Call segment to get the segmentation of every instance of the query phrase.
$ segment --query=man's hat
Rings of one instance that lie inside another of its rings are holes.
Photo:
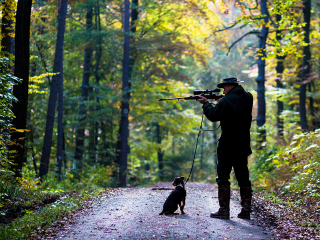
[[[237,79],[233,77],[229,78],[223,79],[223,82],[218,84],[217,86],[218,88],[222,88],[223,86],[223,85],[227,84],[231,84],[238,85],[238,83],[241,83],[245,81],[237,81]]]

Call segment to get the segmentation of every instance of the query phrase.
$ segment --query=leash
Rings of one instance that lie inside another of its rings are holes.
[[[198,143],[199,137],[202,132],[207,131],[215,131],[220,128],[221,125],[219,123],[219,125],[216,129],[210,130],[203,130],[202,128],[204,116],[204,114],[202,114],[202,118],[199,131],[198,134],[196,142],[196,146],[195,148],[193,160],[191,169],[188,177],[185,183],[185,185],[188,181],[192,173],[194,165],[196,154]]]

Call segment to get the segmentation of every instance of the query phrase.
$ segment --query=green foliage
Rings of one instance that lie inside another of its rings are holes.
[[[78,194],[76,193],[72,193],[63,195],[60,199],[52,204],[48,205],[44,207],[40,210],[32,211],[34,210],[25,210],[26,212],[23,217],[13,220],[10,224],[4,225],[0,225],[0,239],[19,239],[30,238],[34,237],[38,234],[42,235],[42,232],[51,227],[53,223],[55,223],[69,214],[76,211],[82,207],[87,201],[95,197],[102,192],[102,188],[98,190],[91,191],[84,191]]]
[[[76,180],[70,172],[66,171],[62,179],[59,181],[54,173],[50,173],[40,182],[31,166],[26,166],[23,170],[23,177],[15,180],[13,179],[2,180],[0,183],[0,190],[1,194],[0,203],[0,208],[10,203],[10,199],[15,199],[23,204],[28,198],[35,202],[40,200],[45,197],[55,194],[59,194],[76,190],[77,191],[84,191],[95,190],[108,187],[115,185],[111,177],[110,167],[87,166],[81,175],[81,179]]]
[[[10,73],[11,72],[9,63],[9,59],[5,58],[0,58],[0,167],[1,165],[0,174],[0,181],[4,181],[5,178],[13,174],[10,170],[11,163],[9,160],[9,150],[6,148],[10,141],[10,130],[12,126],[11,122],[14,116],[11,110],[12,102],[17,100],[14,95],[13,97],[12,90],[14,85],[21,81]]]
[[[263,152],[260,156],[261,156],[255,163],[254,171],[257,182],[260,186],[265,186],[280,187],[284,193],[287,192],[297,194],[302,194],[313,197],[319,197],[320,191],[319,185],[320,169],[319,155],[320,133],[320,129],[318,129],[313,132],[305,133],[294,135],[290,145],[286,146],[278,146]]]
[[[8,209],[24,209],[25,213],[23,217],[14,219],[11,223],[0,225],[0,239],[18,239],[30,237],[34,234],[40,234],[48,228],[50,228],[52,223],[55,222],[82,207],[88,200],[93,198],[110,186],[114,185],[110,176],[110,167],[87,166],[86,170],[82,172],[81,179],[74,179],[73,175],[66,171],[64,178],[59,181],[55,175],[51,173],[48,174],[41,184],[39,184],[39,179],[35,177],[35,172],[28,167],[23,168],[23,176],[21,179],[6,181],[2,180],[0,183],[0,214],[6,216]],[[36,207],[45,200],[54,197],[56,198],[60,196],[59,200],[46,206]]]

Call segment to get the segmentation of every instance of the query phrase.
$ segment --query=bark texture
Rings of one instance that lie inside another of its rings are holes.
[[[164,169],[163,160],[164,152],[161,148],[160,146],[162,141],[161,133],[161,129],[159,123],[156,123],[156,135],[157,143],[159,146],[157,153],[158,161],[159,177],[162,182],[164,178]]]
[[[283,62],[286,56],[281,56],[278,52],[277,57],[277,63],[276,70],[277,74],[276,83],[277,88],[280,90],[284,88],[284,86],[282,82],[283,76],[284,66],[284,62]],[[281,115],[284,109],[284,106],[283,101],[281,101],[278,97],[277,102],[277,135],[278,139],[283,140],[283,120],[281,117]],[[280,42],[282,38],[280,34],[281,34],[281,30],[277,30],[276,33],[276,38],[278,42]],[[281,19],[281,15],[276,15],[276,19],[278,23]]]
[[[49,163],[51,151],[55,111],[58,92],[59,92],[58,121],[58,135],[57,154],[58,168],[60,168],[60,173],[58,169],[58,174],[61,174],[62,159],[63,137],[62,115],[63,103],[62,97],[63,93],[62,91],[63,85],[63,48],[65,29],[66,16],[67,10],[68,0],[61,0],[61,6],[59,10],[58,19],[58,28],[57,35],[56,48],[54,60],[53,72],[58,73],[52,77],[47,113],[46,123],[45,134],[40,165],[40,169],[39,176],[41,177],[45,176],[48,172]]]
[[[302,70],[300,86],[299,93],[299,104],[300,120],[300,124],[303,131],[308,131],[307,115],[306,106],[306,92],[307,82],[306,82],[310,72],[310,62],[311,58],[310,45],[309,46],[310,40],[310,30],[311,8],[311,0],[304,0],[304,6],[303,11],[304,17],[304,21],[306,24],[304,27],[304,31],[305,43],[307,43],[303,50],[304,55],[303,59]]]
[[[89,80],[91,72],[90,68],[92,57],[92,47],[90,41],[85,49],[84,57],[83,72],[82,84],[81,95],[81,101],[79,112],[79,123],[76,132],[76,141],[75,154],[76,174],[78,174],[82,171],[83,167],[84,140],[85,125],[86,117],[86,107],[85,103],[88,99],[89,89]],[[92,25],[93,11],[92,6],[93,5],[89,4],[87,9],[86,20],[86,31],[89,36],[92,29]]]
[[[14,96],[19,100],[13,103],[12,111],[16,117],[13,121],[13,126],[17,129],[26,129],[27,116],[28,96],[29,70],[29,60],[30,56],[29,52],[30,22],[30,16],[31,12],[32,0],[19,0],[17,6],[16,23],[15,46],[15,66],[14,75],[19,78],[22,79],[22,83],[14,86],[13,91]],[[24,154],[25,132],[12,132],[11,139],[14,145],[10,146],[11,150],[17,150],[13,160],[14,165],[14,172],[17,177],[21,177],[21,173],[23,165],[24,159]]]
[[[122,86],[122,93],[123,91],[121,106],[121,115],[120,126],[121,130],[120,139],[120,170],[119,174],[120,186],[122,187],[126,186],[126,180],[127,172],[126,174],[127,166],[128,147],[129,127],[129,118],[128,120],[129,112],[129,54],[130,45],[129,30],[129,17],[130,19],[129,8],[130,4],[129,0],[125,0],[124,24],[124,48],[123,63]]]
[[[261,14],[267,16],[263,18],[265,23],[262,27],[259,37],[259,46],[260,52],[259,50],[258,67],[258,77],[256,78],[257,86],[258,113],[257,114],[257,125],[259,128],[258,133],[259,131],[258,142],[262,149],[262,144],[266,139],[266,131],[264,128],[266,120],[266,113],[265,90],[265,68],[266,62],[265,64],[266,48],[266,42],[268,34],[268,29],[265,25],[268,23],[268,19],[267,0],[260,0],[260,10]]]

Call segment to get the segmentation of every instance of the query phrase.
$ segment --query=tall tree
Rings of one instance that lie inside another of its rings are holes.
[[[159,124],[157,121],[156,126],[156,140],[159,146],[158,149],[157,153],[158,161],[159,177],[162,182],[164,178],[164,171],[163,160],[164,152],[161,148],[160,146],[162,141],[161,133],[161,129]]]
[[[312,119],[311,120],[312,125],[310,130],[314,131],[315,129],[319,128],[319,123],[318,116],[316,114],[317,109],[316,104],[316,100],[318,100],[311,95],[315,92],[315,86],[314,82],[309,82],[308,85],[308,90],[310,95],[309,98],[309,109],[311,116]]]
[[[277,74],[276,81],[276,85],[279,90],[284,88],[284,86],[282,82],[284,67],[284,60],[286,56],[280,55],[280,51],[279,50],[276,57],[277,61],[276,70]],[[277,103],[277,133],[278,139],[283,140],[283,120],[281,117],[281,115],[284,109],[283,101],[281,101],[278,96]],[[280,42],[282,38],[281,34],[281,30],[277,28],[276,33],[276,39],[279,43]],[[276,21],[279,22],[281,21],[281,15],[277,13],[276,17]]]
[[[99,1],[95,1],[94,12],[95,23],[94,30],[98,32],[95,44],[94,43],[95,49],[95,59],[96,61],[93,70],[93,74],[96,80],[94,85],[90,83],[89,92],[89,101],[95,101],[96,103],[89,108],[89,112],[95,114],[99,109],[99,91],[100,79],[101,77],[99,71],[100,63],[102,52],[102,44],[101,23],[100,10]],[[96,116],[91,118],[92,122],[89,128],[88,146],[88,150],[90,162],[94,164],[96,161],[98,141],[98,121]]]
[[[138,9],[139,1],[137,0],[132,0],[131,9],[131,23],[130,32],[132,33],[130,37],[130,43],[131,47],[130,47],[129,66],[129,88],[131,88],[131,83],[133,71],[134,66],[136,58],[136,52],[137,54],[136,48],[134,44],[135,40],[136,26],[138,18],[138,13],[139,15]]]
[[[310,62],[311,58],[310,45],[310,30],[311,8],[311,0],[304,0],[304,5],[303,12],[305,25],[304,28],[304,37],[305,45],[303,49],[304,56],[303,58],[302,71],[300,84],[299,95],[299,104],[300,120],[300,124],[303,131],[307,131],[308,129],[307,119],[306,104],[306,95],[307,79],[309,75],[310,71]]]
[[[1,51],[6,53],[4,55],[13,54],[13,32],[14,34],[13,28],[14,8],[15,6],[14,1],[10,0],[8,1],[3,1],[2,4],[2,14],[1,31],[2,35],[1,46]]]
[[[263,16],[264,23],[260,32],[259,39],[259,43],[258,66],[258,77],[256,78],[257,86],[258,113],[257,114],[257,125],[260,129],[259,130],[258,143],[259,141],[260,147],[258,148],[262,148],[261,144],[265,141],[266,137],[266,131],[264,128],[266,120],[266,113],[265,90],[265,68],[266,62],[265,64],[266,50],[266,42],[268,34],[268,27],[266,26],[268,23],[268,17],[267,0],[260,0],[260,11]]]
[[[81,98],[81,102],[79,110],[79,119],[78,126],[76,132],[76,138],[75,155],[74,155],[76,167],[76,176],[82,171],[83,165],[84,140],[85,125],[86,117],[86,106],[85,102],[88,100],[89,90],[89,82],[91,71],[90,67],[92,58],[92,45],[90,41],[86,44],[84,55],[83,74],[82,79]],[[89,37],[92,31],[93,8],[92,4],[89,0],[87,3],[86,24],[86,33]]]
[[[62,101],[63,94],[62,90],[63,86],[63,50],[66,18],[68,1],[69,0],[61,0],[61,4],[58,12],[58,22],[57,37],[55,54],[54,61],[53,72],[58,74],[54,75],[52,79],[49,98],[46,121],[45,134],[43,143],[42,154],[40,164],[39,176],[44,177],[48,172],[49,162],[51,151],[53,129],[55,112],[58,91],[59,92],[58,121],[58,139],[57,154],[58,166],[61,170],[62,160],[63,134],[62,131],[62,111],[63,105]]]
[[[19,0],[17,5],[16,22],[15,47],[15,68],[14,73],[16,77],[22,79],[22,83],[14,86],[13,91],[14,96],[19,100],[13,103],[13,107],[12,110],[15,116],[13,121],[13,125],[16,129],[20,129],[25,130],[26,128],[27,117],[28,95],[29,73],[29,61],[30,57],[29,54],[30,23],[30,18],[31,12],[32,0]],[[11,136],[12,144],[11,149],[16,151],[13,162],[14,170],[16,176],[21,178],[24,158],[25,131],[14,131]]]
[[[121,187],[126,187],[126,176],[127,164],[128,148],[129,126],[129,117],[128,119],[129,111],[129,51],[130,47],[129,28],[129,17],[130,19],[129,8],[130,4],[129,0],[125,0],[124,3],[125,7],[124,8],[124,38],[123,59],[122,82],[122,94],[121,111],[120,130],[121,128],[120,139],[120,165],[119,178]]]
[[[61,71],[59,75],[58,92],[58,128],[57,147],[57,174],[59,179],[61,179],[62,169],[63,154],[64,142],[63,121],[63,40],[62,42],[59,51],[60,51],[62,56],[60,60],[61,62]],[[61,2],[60,8],[59,19],[60,17],[64,19],[63,23],[59,27],[63,33],[64,35],[65,29],[65,22],[67,10],[68,0],[65,0]],[[61,12],[61,17],[60,15]]]
[[[98,32],[98,34],[96,46],[96,56],[95,54],[96,61],[94,69],[94,75],[96,80],[95,85],[96,104],[93,111],[97,112],[100,108],[99,103],[100,103],[99,92],[99,88],[101,75],[99,69],[101,57],[102,55],[102,42],[101,23],[100,8],[100,4],[99,0],[96,2],[95,13],[95,28]],[[99,121],[95,119],[94,122],[94,141],[93,139],[94,147],[94,155],[95,153],[94,159],[96,158],[97,152],[99,128]],[[101,164],[105,164],[107,161],[105,160],[107,156],[107,152],[105,155],[106,156],[102,158]],[[104,127],[104,122],[101,122],[101,132],[105,133],[102,130]],[[109,152],[105,148],[104,151]],[[101,137],[105,139],[105,136]],[[105,144],[105,142],[102,143]]]

